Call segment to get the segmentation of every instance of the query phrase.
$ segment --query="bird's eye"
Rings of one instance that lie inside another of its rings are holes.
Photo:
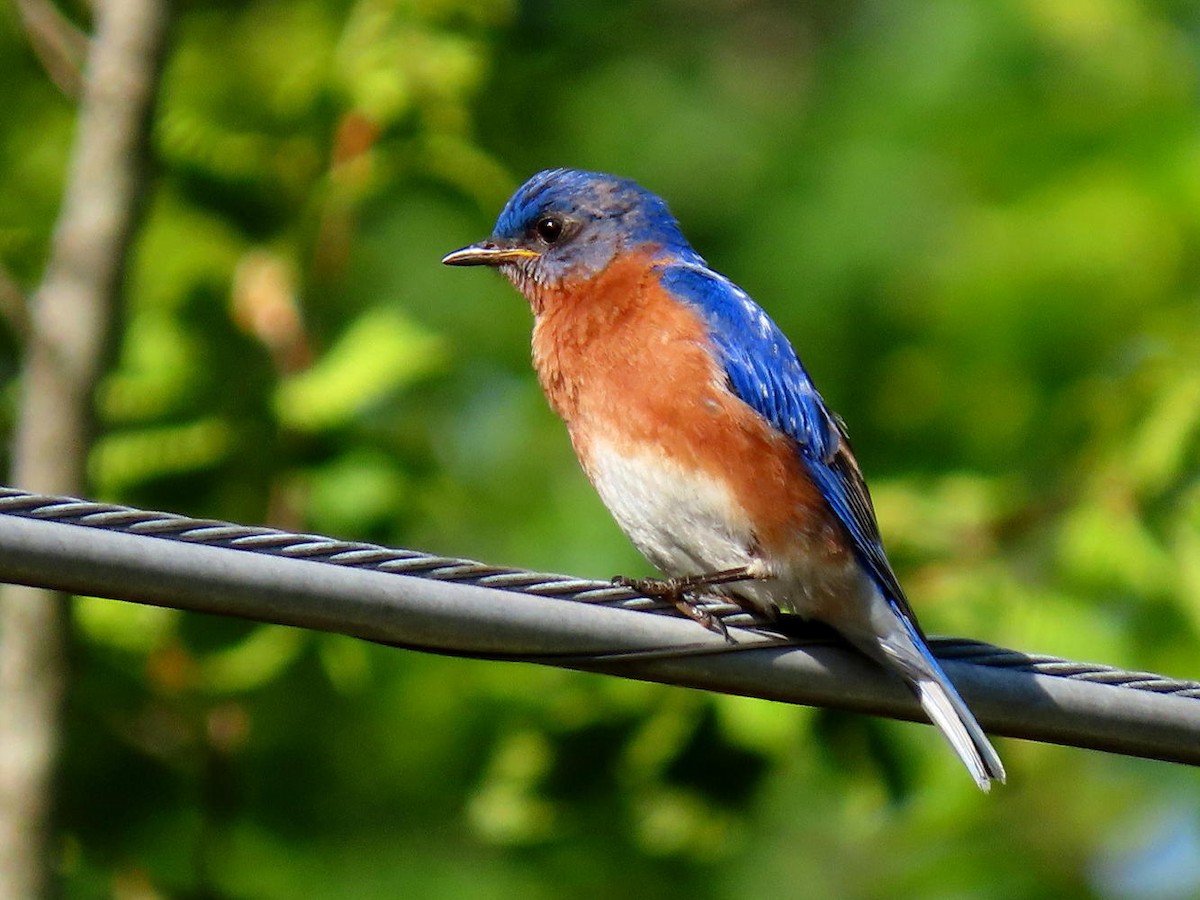
[[[561,219],[550,216],[539,219],[535,225],[535,229],[536,233],[541,240],[548,244],[554,244],[561,238],[563,231],[563,223]]]

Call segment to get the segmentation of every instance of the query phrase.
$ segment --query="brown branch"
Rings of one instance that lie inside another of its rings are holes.
[[[28,310],[28,299],[19,284],[4,265],[0,262],[0,319],[4,320],[16,336],[23,340],[28,338],[29,333]]]
[[[70,495],[82,492],[91,421],[91,396],[102,367],[143,179],[143,154],[164,41],[167,14],[165,0],[105,0],[96,4],[97,28],[83,81],[80,115],[63,202],[43,280],[32,301],[11,482]],[[65,599],[61,594],[11,586],[0,594],[0,763],[0,900],[43,897],[50,893],[52,858],[49,822],[52,776],[58,749],[61,701],[65,686]]]
[[[78,98],[81,90],[83,67],[87,57],[89,40],[86,34],[81,30],[48,0],[17,0],[17,10],[31,46],[50,78],[63,93],[72,98]]]

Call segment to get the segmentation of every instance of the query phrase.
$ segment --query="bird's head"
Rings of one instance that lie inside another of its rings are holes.
[[[539,172],[522,185],[505,205],[489,238],[448,254],[441,262],[456,266],[483,265],[495,267],[513,282],[533,302],[541,291],[599,275],[618,255],[635,252],[697,259],[663,200],[631,181],[604,174],[568,169],[556,169]]]

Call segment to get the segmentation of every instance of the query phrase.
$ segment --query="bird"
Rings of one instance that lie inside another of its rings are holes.
[[[934,655],[885,552],[870,495],[841,418],[829,409],[786,336],[749,294],[715,270],[691,247],[665,201],[629,178],[557,167],[533,174],[506,202],[489,237],[444,256],[447,266],[486,266],[500,271],[527,300],[533,312],[532,357],[538,379],[552,409],[561,417],[583,470],[623,532],[666,579],[618,579],[645,592],[668,598],[699,623],[728,635],[691,597],[716,592],[771,620],[796,617],[830,626],[857,649],[903,680],[983,791],[1006,778],[1000,758]]]

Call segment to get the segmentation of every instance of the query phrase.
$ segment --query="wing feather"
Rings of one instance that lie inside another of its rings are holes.
[[[660,277],[665,288],[701,311],[722,357],[724,370],[733,393],[796,443],[797,450],[824,498],[849,535],[858,558],[891,602],[915,625],[916,620],[884,550],[871,498],[842,422],[828,409],[788,340],[764,311],[743,291],[727,279],[702,265],[680,264],[663,267]]]

